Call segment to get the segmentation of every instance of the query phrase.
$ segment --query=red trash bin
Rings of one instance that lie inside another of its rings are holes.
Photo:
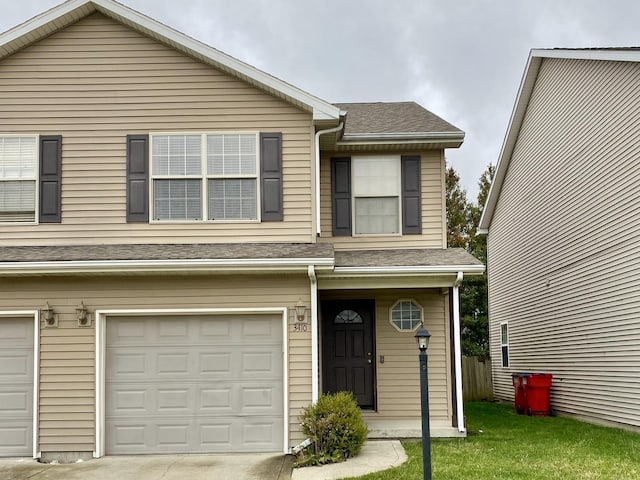
[[[514,412],[517,414],[525,414],[528,410],[526,391],[527,378],[529,374],[521,373],[512,374],[512,381],[514,388]]]
[[[535,416],[548,416],[550,413],[550,388],[552,384],[552,374],[537,373],[528,375],[525,390],[527,409],[527,414]]]

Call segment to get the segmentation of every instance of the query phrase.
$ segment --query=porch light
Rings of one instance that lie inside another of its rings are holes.
[[[416,340],[417,346],[420,352],[426,352],[428,347],[431,334],[428,331],[422,323],[414,336]]]
[[[49,304],[47,300],[45,307],[42,309],[42,313],[44,321],[46,326],[56,326],[56,315],[53,309]]]
[[[422,323],[415,334],[416,343],[419,350],[420,380],[421,406],[422,432],[423,474],[423,480],[432,480],[430,437],[429,410],[428,383],[428,359],[427,350],[431,334],[426,329]]]
[[[306,314],[306,305],[302,300],[300,297],[299,299],[295,306],[296,318],[298,322],[304,322]]]
[[[90,325],[90,317],[87,309],[82,300],[76,309],[76,313],[78,324],[78,326],[86,326]]]

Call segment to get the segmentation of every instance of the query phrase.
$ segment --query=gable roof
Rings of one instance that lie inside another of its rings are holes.
[[[244,81],[256,87],[312,113],[314,121],[336,124],[341,116],[339,108],[235,58],[175,30],[113,0],[70,0],[53,8],[0,35],[0,60],[37,41],[44,38],[89,15],[98,12],[170,47]]]
[[[375,102],[371,103],[335,103],[337,107],[346,112],[344,130],[339,144],[355,144],[379,141],[387,142],[392,141],[435,142],[446,143],[453,147],[460,147],[464,138],[464,132],[418,104],[414,102]]]
[[[610,48],[553,49],[532,49],[528,59],[507,130],[496,166],[494,177],[479,224],[478,233],[487,234],[496,208],[500,193],[526,112],[535,85],[542,61],[546,58],[556,58],[580,60],[623,61],[640,62],[640,47],[615,47]]]

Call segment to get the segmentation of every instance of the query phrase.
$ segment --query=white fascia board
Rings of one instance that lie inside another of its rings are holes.
[[[343,135],[343,140],[365,140],[388,139],[416,139],[435,140],[439,141],[444,139],[451,140],[463,140],[465,136],[465,132],[408,132],[386,133],[352,133]]]
[[[497,203],[505,176],[508,169],[511,158],[533,90],[538,74],[542,60],[539,56],[535,56],[533,49],[530,53],[523,75],[519,89],[496,166],[494,178],[491,184],[485,205],[479,222],[478,233],[483,234],[487,234]]]
[[[430,145],[435,144],[448,146],[452,148],[457,148],[461,146],[465,137],[465,133],[437,134],[424,134],[416,135],[408,133],[406,134],[345,134],[340,140],[336,142],[336,146],[348,147],[359,146],[399,145],[407,145],[414,144]]]
[[[0,36],[0,58],[13,51],[2,48],[6,45],[25,37],[25,43],[32,43],[73,22],[93,11],[97,11],[117,21],[121,21],[145,34],[149,34],[170,45],[178,46],[190,53],[203,57],[213,65],[239,77],[250,79],[267,91],[279,92],[282,96],[307,107],[312,112],[314,121],[329,120],[339,120],[340,116],[339,108],[233,57],[173,29],[113,0],[70,0],[29,20]]]
[[[640,50],[622,49],[609,49],[605,48],[601,49],[593,48],[595,49],[535,49],[531,50],[531,57],[542,58],[558,58],[565,59],[588,60],[615,61],[640,62]]]
[[[384,267],[380,266],[376,267],[335,267],[332,272],[326,274],[322,273],[322,278],[352,276],[356,277],[371,276],[426,276],[457,275],[459,271],[467,275],[481,275],[485,269],[484,265],[447,265],[445,266],[394,266]]]
[[[114,273],[158,273],[171,272],[194,273],[234,273],[302,272],[306,273],[309,265],[314,265],[316,269],[332,269],[334,264],[334,258],[292,259],[223,259],[157,260],[144,260],[134,261],[124,260],[102,261],[61,261],[39,262],[0,262],[0,275],[51,274],[86,274],[93,273],[97,274]]]

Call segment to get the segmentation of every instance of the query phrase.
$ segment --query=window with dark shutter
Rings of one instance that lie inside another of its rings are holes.
[[[39,154],[40,158],[39,187],[39,223],[61,223],[61,162],[62,140],[62,136],[40,136]]]
[[[127,160],[126,164],[127,182],[127,222],[133,223],[138,222],[149,222],[148,179],[149,151],[149,135],[127,135]]]
[[[284,220],[283,203],[282,149],[282,134],[278,132],[274,133],[260,133],[261,180],[261,217],[262,221],[280,221]]]
[[[348,156],[343,158],[331,158],[331,165],[332,203],[332,214],[333,236],[349,236],[352,234],[351,221],[352,217],[351,212],[351,160]]]
[[[421,190],[421,160],[420,156],[401,156],[401,163],[402,201],[402,232],[404,235],[411,234],[422,234]]]

